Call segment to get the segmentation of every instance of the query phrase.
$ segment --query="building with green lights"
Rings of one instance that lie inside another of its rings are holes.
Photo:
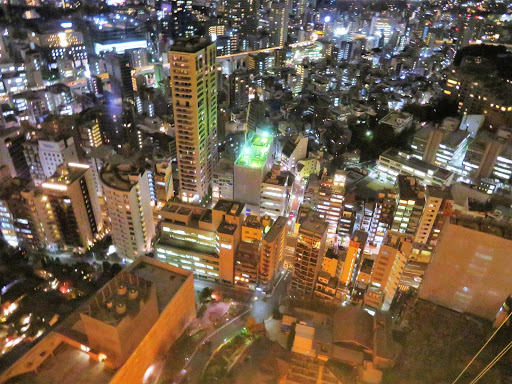
[[[255,135],[247,141],[234,165],[234,199],[246,204],[246,208],[253,214],[259,214],[260,198],[261,185],[265,176],[276,161],[276,147],[273,138],[262,135]]]

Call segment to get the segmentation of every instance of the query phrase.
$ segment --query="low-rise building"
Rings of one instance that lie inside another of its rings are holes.
[[[400,151],[394,148],[390,148],[380,155],[377,165],[376,170],[382,178],[394,181],[399,174],[403,174],[411,176],[415,176],[421,179],[422,184],[428,185],[449,186],[453,181],[453,172],[444,169],[420,160],[405,152]]]
[[[406,129],[411,127],[413,122],[413,116],[406,112],[397,111],[393,111],[384,117],[379,121],[379,124],[391,127],[396,135]]]

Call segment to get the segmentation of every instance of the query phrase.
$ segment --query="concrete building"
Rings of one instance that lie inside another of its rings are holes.
[[[24,136],[19,128],[11,128],[5,129],[0,133],[0,166],[6,166],[9,170],[11,176],[26,180],[30,180],[31,176],[29,168],[23,152],[23,143],[26,141]]]
[[[254,290],[258,284],[258,280],[260,256],[259,257],[260,245],[258,242],[249,243],[245,242],[241,242],[236,253],[234,267],[234,281],[235,285],[243,286]]]
[[[402,241],[401,237],[395,238],[389,236],[385,244],[380,247],[371,275],[370,285],[364,297],[364,306],[376,310],[388,311],[399,285],[400,279],[405,268],[407,260],[407,255],[411,252],[412,246],[411,242]],[[399,239],[397,242],[391,239]]]
[[[269,24],[270,40],[271,46],[276,47],[283,47],[287,41],[288,30],[289,14],[290,10],[288,4],[285,2],[278,2],[272,4],[269,17]]]
[[[261,249],[259,267],[259,282],[261,287],[266,291],[270,290],[277,281],[283,266],[284,257],[284,253],[286,245],[287,231],[287,217],[278,217],[273,223],[272,225],[261,241]]]
[[[412,156],[420,160],[422,160],[428,163],[433,163],[438,149],[441,142],[446,132],[432,125],[428,125],[421,128],[414,134],[413,139],[411,146],[412,152]]]
[[[275,145],[272,138],[254,135],[245,145],[234,166],[234,199],[245,203],[250,211],[249,213],[259,214],[261,191],[261,184],[265,176],[271,168],[272,164],[275,160]]]
[[[171,266],[148,257],[140,257],[117,275],[86,302],[62,322],[59,328],[45,336],[32,348],[1,374],[0,381],[17,380],[22,377],[24,381],[35,383],[42,381],[57,384],[62,384],[70,381],[76,383],[117,384],[131,382],[143,383],[149,377],[153,377],[154,363],[173,345],[196,315],[192,272]]]
[[[460,168],[461,166],[468,147],[470,136],[470,132],[459,130],[447,134],[442,140],[437,149],[434,161],[434,164],[440,167],[447,168],[451,166]]]
[[[475,179],[478,178],[485,178],[490,177],[497,159],[506,141],[500,139],[491,133],[486,131],[481,131],[469,145],[463,161],[463,168],[468,177]]]
[[[419,184],[419,180],[414,177],[399,175],[397,178],[397,201],[395,213],[391,229],[394,231],[401,233],[409,234],[414,236],[417,232],[425,205],[425,188]]]
[[[380,125],[387,126],[392,128],[394,133],[397,134],[408,128],[412,127],[413,120],[413,116],[407,112],[403,112],[393,111],[381,119],[379,122]]]
[[[439,234],[445,222],[452,214],[452,209],[454,201],[450,189],[444,189],[440,187],[426,186],[425,203],[414,239],[413,250],[409,256],[409,260],[426,263],[430,261],[431,254],[436,245]]]
[[[317,197],[316,210],[320,213],[320,217],[326,221],[329,225],[328,232],[328,240],[329,244],[334,244],[337,240],[338,229],[343,210],[344,194],[345,190],[346,174],[338,169],[332,177],[326,177],[321,181]]]
[[[83,252],[103,236],[103,221],[91,170],[88,165],[76,163],[69,163],[58,167],[56,172],[41,185],[44,191],[48,204],[45,205],[47,215],[49,220],[55,223],[59,234],[59,246]]]
[[[419,291],[420,298],[462,313],[467,313],[493,321],[505,298],[510,295],[512,266],[510,262],[510,252],[504,251],[512,248],[511,227],[507,224],[501,224],[494,219],[478,218],[460,215],[451,217],[445,224],[441,232],[430,262]]]
[[[152,240],[155,234],[155,227],[153,218],[148,175],[148,171],[142,167],[133,163],[121,163],[119,164],[107,164],[101,169],[100,178],[111,228],[112,241],[116,248],[118,255],[124,259],[133,260],[140,256],[144,255],[150,250]]]
[[[349,243],[340,277],[340,283],[348,286],[352,284],[355,280],[359,264],[367,241],[368,235],[365,231],[356,230]]]
[[[502,149],[497,157],[493,167],[491,177],[498,180],[503,183],[508,183],[512,177],[512,145],[507,143]]]
[[[234,284],[234,262],[237,248],[240,242],[242,226],[245,218],[245,208],[243,203],[229,200],[219,200],[212,210],[190,205],[170,202],[158,212],[159,222],[159,232],[155,245],[155,253],[157,258],[170,264],[189,270],[202,277]]]
[[[295,140],[291,140],[287,138],[283,145],[283,148],[281,152],[281,165],[283,169],[290,171],[295,172],[297,164],[300,159],[305,159],[307,154],[308,138],[298,136]]]
[[[368,232],[368,243],[379,246],[383,241],[387,230],[390,229],[393,221],[393,216],[395,211],[396,201],[396,192],[391,190],[384,190],[378,193],[378,197],[375,203]]]
[[[422,184],[427,185],[449,186],[453,181],[453,172],[444,169],[420,160],[405,152],[400,151],[394,148],[390,148],[380,155],[377,165],[376,170],[382,178],[395,181],[397,176],[401,174],[418,177],[421,179]]]
[[[184,202],[198,202],[206,196],[211,185],[212,173],[217,159],[217,81],[216,58],[216,46],[205,39],[193,39],[176,40],[169,52],[171,82],[178,163],[180,199]]]
[[[213,171],[212,182],[212,201],[215,205],[219,199],[223,199],[232,200],[234,192],[234,166],[233,162],[227,159],[222,158],[216,165]]]
[[[317,216],[316,212],[311,212],[306,219],[301,225],[299,229],[294,259],[294,267],[291,288],[291,292],[292,296],[303,297],[312,297],[318,276],[323,264],[323,259],[326,249],[326,241],[328,229],[328,224]]]
[[[261,185],[260,210],[259,211],[261,216],[269,215],[273,220],[280,216],[286,216],[288,209],[291,185],[293,182],[292,177],[289,173],[281,172],[279,166],[275,165],[263,181]]]
[[[77,150],[72,135],[58,140],[38,140],[39,152],[39,157],[44,174],[46,178],[51,177],[55,172],[58,166],[64,163],[74,162],[78,162]]]

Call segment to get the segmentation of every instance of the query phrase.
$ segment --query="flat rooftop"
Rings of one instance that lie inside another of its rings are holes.
[[[214,247],[210,247],[200,244],[174,238],[167,237],[163,238],[162,237],[157,240],[156,246],[165,246],[176,249],[180,251],[187,252],[193,252],[201,254],[205,254],[214,257],[218,257],[217,251]]]
[[[400,200],[419,200],[424,198],[425,194],[425,190],[419,183],[419,179],[415,177],[402,175],[398,175],[397,178],[398,188]]]
[[[468,137],[470,133],[470,132],[466,131],[462,131],[458,130],[460,131],[455,131],[450,133],[444,137],[445,138],[441,141],[441,145],[444,145],[450,148],[458,148]]]
[[[285,217],[279,216],[273,224],[270,229],[264,237],[265,242],[273,242],[282,231],[285,226],[286,228],[287,222],[287,218]]]
[[[53,176],[47,179],[42,185],[43,188],[58,190],[65,190],[69,184],[71,184],[78,179],[83,176],[90,167],[86,164],[72,163],[68,163],[67,165],[63,165],[59,166]]]
[[[217,232],[220,233],[224,234],[233,235],[235,232],[237,228],[237,225],[235,224],[231,224],[223,220],[217,229]]]
[[[406,112],[394,111],[384,117],[378,122],[382,124],[387,124],[394,127],[398,127],[405,123],[407,123],[409,119],[412,119],[412,115]]]
[[[191,38],[176,39],[173,44],[170,48],[170,52],[178,52],[191,53],[195,53],[207,47],[213,43],[209,39],[194,37]]]
[[[302,230],[308,231],[318,235],[321,236],[326,232],[328,227],[328,223],[323,220],[319,218],[316,218],[315,215],[308,214],[308,216],[301,225],[299,231]],[[315,213],[317,212],[313,212],[311,213]]]
[[[185,270],[180,270],[180,272],[176,272],[153,263],[143,261],[135,265],[133,263],[129,268],[131,274],[150,282],[155,286],[159,310],[162,311],[167,305],[179,290],[187,278],[191,273]]]
[[[46,384],[66,384],[70,383],[91,384],[109,383],[115,374],[114,370],[105,368],[104,364],[93,359],[91,359],[87,353],[62,341],[53,352],[37,369],[37,373],[33,371],[13,378],[7,381],[7,383]]]
[[[231,200],[227,200],[221,199],[216,204],[213,209],[215,211],[220,211],[232,216],[238,216],[243,212],[245,205],[244,203],[239,202]]]
[[[270,138],[259,136],[254,136],[251,141],[246,143],[243,148],[240,155],[234,164],[238,166],[243,166],[253,168],[261,169],[265,164],[267,160],[267,156],[270,149],[272,143],[272,139]]]

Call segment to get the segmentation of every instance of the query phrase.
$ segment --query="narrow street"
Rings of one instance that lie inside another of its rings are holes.
[[[259,322],[263,321],[272,315],[272,311],[274,307],[279,305],[287,291],[287,287],[292,275],[288,273],[279,281],[271,297],[264,297],[264,294],[250,292],[252,297],[256,296],[258,299],[252,303],[250,312],[226,326],[207,340],[211,340],[211,348],[200,350],[195,354],[189,363],[186,370],[185,377],[188,383],[194,384],[199,383],[204,368],[213,351],[225,341],[235,336],[244,326],[248,317],[252,316],[255,320]],[[205,286],[214,287],[215,284],[202,281],[195,282],[195,289],[203,289]],[[247,296],[249,292],[237,290],[231,288],[230,292],[235,291],[241,296],[242,292]]]

